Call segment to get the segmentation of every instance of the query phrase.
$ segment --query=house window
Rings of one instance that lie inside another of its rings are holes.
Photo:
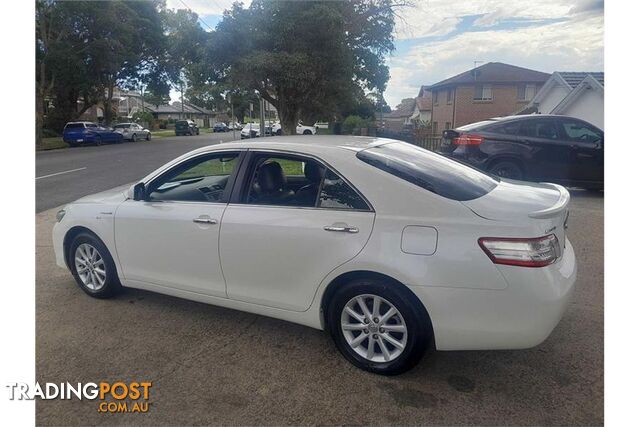
[[[433,94],[433,100],[434,104],[438,104],[438,93],[439,93],[438,91],[434,91]]]
[[[453,95],[453,91],[452,89],[448,89],[447,94],[447,104],[450,104],[452,101]]]
[[[488,100],[492,100],[492,89],[491,85],[478,85],[475,87],[474,100],[481,100],[485,101]]]
[[[451,122],[446,122],[445,125],[445,130],[447,130],[451,129]]]
[[[534,98],[537,91],[537,89],[536,85],[530,84],[526,84],[528,85],[520,85],[518,86],[518,90],[517,99],[520,101],[530,101]]]
[[[437,122],[433,122],[432,127],[432,134],[436,135],[438,132],[438,124]]]

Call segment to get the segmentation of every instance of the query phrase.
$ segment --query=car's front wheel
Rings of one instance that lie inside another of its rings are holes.
[[[151,133],[149,133],[151,132],[147,133],[146,138],[147,141],[150,141],[151,139]]]
[[[385,375],[394,375],[402,373],[410,369],[420,361],[431,341],[431,327],[428,317],[415,296],[395,283],[388,283],[378,280],[360,279],[341,286],[331,300],[327,308],[327,321],[329,330],[340,352],[352,363],[359,368],[372,372]]]
[[[134,133],[132,136],[131,140],[133,141],[131,142],[135,142],[133,143],[137,142],[137,135]]]
[[[114,261],[105,245],[94,235],[90,233],[80,233],[73,240],[69,248],[69,253],[68,258],[71,271],[76,281],[82,290],[93,297],[100,298],[108,298],[118,293],[121,289],[121,285],[118,278]]]

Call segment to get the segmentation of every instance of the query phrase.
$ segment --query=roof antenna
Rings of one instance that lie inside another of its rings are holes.
[[[478,64],[482,64],[484,61],[475,60],[474,63],[474,67],[472,71],[472,74],[474,78],[475,81],[477,78],[478,73],[477,73],[476,69],[478,65]]]

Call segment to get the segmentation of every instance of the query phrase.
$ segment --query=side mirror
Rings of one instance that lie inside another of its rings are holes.
[[[133,198],[135,201],[146,200],[147,198],[146,188],[144,184],[145,183],[139,182],[141,183],[136,184],[133,189]]]

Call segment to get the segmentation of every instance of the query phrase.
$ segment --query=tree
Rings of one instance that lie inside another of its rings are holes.
[[[141,85],[151,87],[154,94],[168,94],[165,37],[161,13],[164,9],[164,2],[160,0],[144,1],[67,1],[39,0],[36,4],[36,121],[37,141],[39,141],[44,123],[44,106],[46,100],[53,99],[53,108],[46,121],[57,130],[67,121],[75,119],[88,109],[102,101],[105,108],[105,122],[110,123],[113,113],[113,93],[116,85],[138,89]],[[82,106],[78,111],[78,100],[82,100]]]
[[[383,89],[389,76],[383,57],[393,49],[394,7],[398,4],[393,0],[354,0],[342,2],[324,2],[318,1],[296,2],[255,0],[247,10],[237,3],[227,11],[216,28],[212,52],[208,59],[220,79],[247,90],[257,90],[263,98],[276,107],[285,133],[294,135],[297,123],[302,115],[308,120],[321,115],[329,116],[337,113],[341,103],[366,89]]]

